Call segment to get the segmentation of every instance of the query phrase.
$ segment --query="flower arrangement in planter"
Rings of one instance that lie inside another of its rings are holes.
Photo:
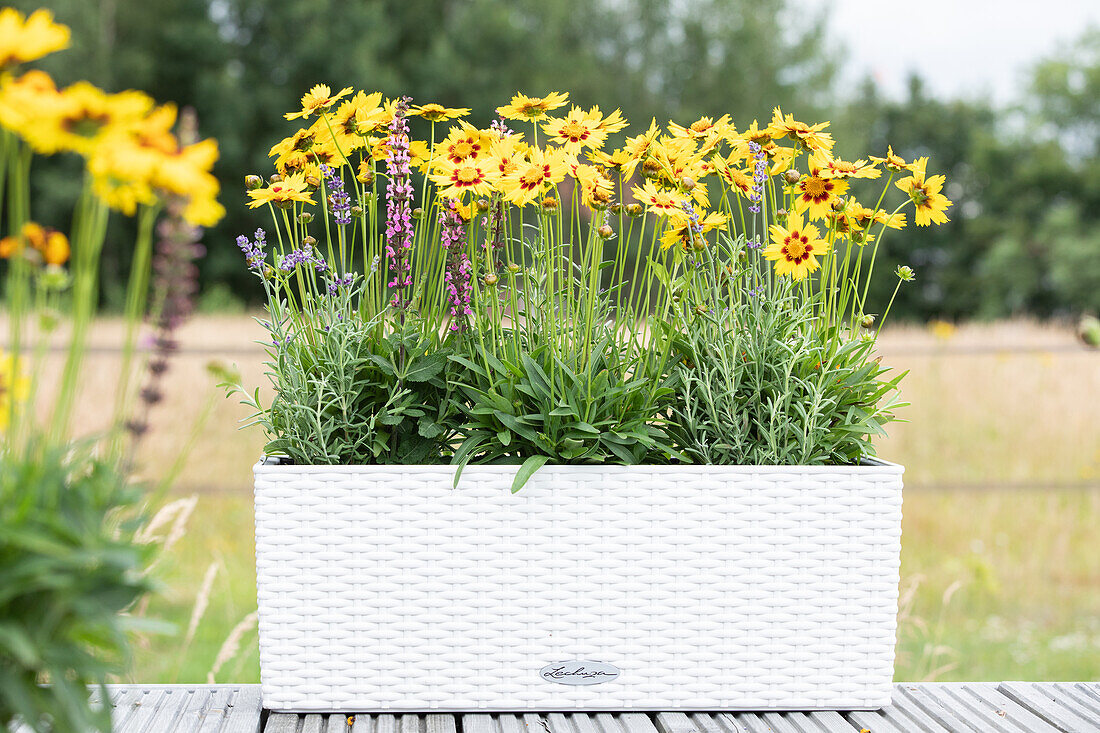
[[[271,400],[238,387],[270,439],[256,472],[261,661],[266,705],[281,709],[672,709],[873,707],[888,702],[892,670],[900,526],[901,468],[874,460],[873,439],[894,417],[898,381],[873,356],[875,337],[891,306],[866,302],[881,237],[907,224],[907,206],[918,225],[946,222],[943,176],[927,175],[927,159],[838,159],[827,123],[807,125],[776,109],[769,123],[736,130],[728,115],[629,134],[621,113],[569,106],[568,95],[516,96],[484,130],[464,121],[469,111],[317,85],[288,118],[308,124],[272,148],[277,175],[246,178],[250,207],[268,209],[272,225],[236,242],[267,293]],[[903,265],[894,272],[898,286],[915,276]]]

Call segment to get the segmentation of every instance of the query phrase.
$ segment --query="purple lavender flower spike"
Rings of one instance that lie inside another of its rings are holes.
[[[411,252],[414,232],[411,217],[413,194],[411,179],[408,128],[406,116],[411,98],[403,97],[397,101],[390,127],[387,163],[388,182],[387,187],[386,253],[387,265],[394,278],[387,284],[394,292],[391,303],[396,308],[404,312],[408,305],[406,290],[412,285],[411,264]]]

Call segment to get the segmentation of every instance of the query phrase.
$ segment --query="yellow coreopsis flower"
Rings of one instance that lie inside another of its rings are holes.
[[[150,181],[162,155],[137,145],[122,136],[118,136],[107,144],[98,146],[89,158],[88,169],[92,177],[93,192],[104,204],[131,217],[139,204],[150,205],[156,202],[157,198]]]
[[[771,139],[780,139],[788,135],[802,145],[805,149],[814,151],[831,150],[834,144],[831,134],[821,131],[829,126],[829,122],[818,123],[811,126],[795,120],[791,114],[784,115],[779,107],[775,107],[773,111],[773,117],[768,129]]]
[[[949,220],[944,211],[954,203],[945,197],[941,192],[946,179],[942,174],[926,178],[925,170],[928,158],[922,157],[913,163],[912,175],[895,183],[896,186],[907,194],[915,206],[914,220],[918,226],[927,226],[932,223],[939,224],[945,223]]]
[[[493,141],[492,137],[468,123],[463,121],[450,129],[446,138],[437,144],[436,157],[445,158],[455,164],[467,159],[477,159],[486,155]]]
[[[71,35],[69,27],[54,22],[52,13],[45,9],[36,10],[28,18],[13,8],[2,8],[0,12],[0,68],[35,60],[55,51],[68,47]]]
[[[18,234],[0,239],[0,259],[6,259],[22,252],[28,246],[40,254],[44,264],[62,266],[68,259],[70,255],[70,247],[68,239],[63,233],[50,227],[45,227],[35,222],[31,221],[23,224]]]
[[[21,373],[20,366],[14,356],[7,354],[0,349],[0,434],[8,428],[13,407],[23,402],[27,397],[29,390],[29,379]]]
[[[285,207],[294,203],[315,204],[310,194],[304,175],[300,173],[295,173],[265,187],[249,191],[248,196],[252,199],[248,204],[249,208],[257,208],[266,204],[272,204]]]
[[[810,168],[819,171],[819,175],[825,178],[851,178],[876,179],[881,176],[881,172],[874,164],[862,159],[850,162],[835,158],[830,153],[820,150],[812,155],[809,162]]]
[[[666,189],[659,188],[651,181],[647,181],[643,187],[633,187],[632,192],[636,200],[644,205],[649,212],[662,216],[669,216],[682,210],[687,198],[678,192]]]
[[[700,118],[686,127],[680,125],[673,121],[669,122],[668,129],[673,137],[685,137],[702,140],[716,134],[722,137],[726,136],[731,128],[730,117],[727,113],[717,120],[706,116]]]
[[[431,122],[437,122],[466,116],[471,112],[471,108],[448,108],[435,103],[416,106],[410,109],[408,114],[420,116]]]
[[[811,165],[809,175],[802,176],[794,187],[795,205],[796,210],[808,212],[810,220],[816,220],[825,218],[829,212],[834,201],[848,190],[849,184],[845,180],[824,177],[821,171]]]
[[[603,210],[611,202],[615,189],[614,183],[610,180],[595,166],[574,161],[570,166],[570,171],[581,191],[582,203],[589,208]]]
[[[681,210],[677,213],[673,213],[669,217],[667,230],[661,237],[661,250],[667,249],[674,245],[678,244],[685,249],[703,249],[706,243],[697,236],[691,227],[692,222],[686,211]],[[726,215],[719,212],[710,212],[704,215],[697,209],[695,210],[700,229],[697,235],[701,235],[718,228],[724,227],[727,221]]]
[[[543,129],[552,141],[560,145],[569,154],[578,155],[582,149],[601,149],[609,134],[623,129],[627,123],[617,108],[605,119],[597,105],[586,111],[574,105],[565,118],[553,118],[544,123]]]
[[[883,159],[875,156],[869,156],[870,160],[876,163],[884,164],[888,168],[895,171],[899,171],[904,170],[909,171],[913,170],[914,163],[908,163],[902,158],[894,153],[892,146],[888,146],[888,150],[887,154]]]
[[[455,163],[447,159],[441,159],[436,162],[434,171],[430,176],[440,196],[460,200],[465,192],[469,191],[476,195],[488,195],[491,190],[488,173],[483,165],[478,160],[470,158]]]
[[[520,163],[513,172],[501,178],[496,185],[504,195],[506,200],[518,206],[525,206],[533,201],[549,187],[562,181],[567,173],[567,162],[565,153],[560,149],[552,148],[544,150],[532,146],[528,153],[528,158]]]
[[[143,120],[153,107],[153,100],[142,92],[132,90],[110,95],[87,82],[77,82],[56,95],[34,124],[27,124],[22,133],[30,145],[39,152],[48,154],[60,151],[72,151],[89,156],[100,142],[111,135],[126,131]]]
[[[316,139],[332,146],[346,156],[369,145],[366,135],[384,126],[385,111],[379,104],[383,98],[380,92],[368,95],[360,90],[352,97],[346,100],[330,115],[320,116],[310,129]]]
[[[826,255],[830,249],[829,243],[821,239],[816,226],[804,224],[800,214],[790,214],[786,227],[777,224],[770,227],[771,243],[763,251],[764,258],[775,262],[775,270],[778,275],[791,275],[794,280],[801,280],[821,266],[816,257]]]
[[[495,108],[497,113],[506,119],[531,121],[541,119],[550,111],[561,107],[568,103],[568,93],[552,92],[544,97],[529,97],[519,92],[512,97],[510,104]]]
[[[490,181],[496,186],[505,177],[517,171],[524,162],[529,147],[514,135],[494,140],[490,147],[489,154],[484,166],[488,172]]]
[[[660,131],[656,124],[655,119],[651,119],[651,124],[645,133],[632,137],[628,137],[622,149],[635,161],[640,161],[649,151],[652,146],[659,139]]]
[[[35,127],[40,119],[56,110],[57,89],[51,77],[41,70],[33,69],[16,78],[0,73],[0,127],[4,127],[23,135],[27,129]]]
[[[855,221],[860,228],[867,229],[873,223],[883,225],[898,230],[903,229],[906,225],[906,218],[904,213],[890,214],[881,209],[872,210],[855,201],[849,201],[844,212],[846,216]]]
[[[323,84],[317,84],[308,91],[301,99],[302,110],[284,115],[285,119],[290,120],[308,117],[320,111],[328,108],[354,90],[350,87],[346,87],[333,96],[330,86]]]
[[[740,169],[736,164],[740,160],[734,153],[728,159],[717,155],[713,157],[713,163],[720,177],[732,190],[736,190],[740,195],[747,197],[753,193],[754,179],[752,172]]]

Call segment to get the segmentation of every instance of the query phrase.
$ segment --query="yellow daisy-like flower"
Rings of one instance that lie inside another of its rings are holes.
[[[317,84],[308,91],[301,99],[302,109],[298,112],[284,114],[285,119],[290,120],[305,118],[330,107],[335,103],[353,91],[352,87],[346,87],[333,96],[330,86],[323,84]]]
[[[524,162],[529,147],[515,136],[509,136],[494,141],[491,145],[485,167],[489,174],[490,181],[497,185],[505,177],[517,171]]]
[[[18,78],[5,74],[0,74],[0,126],[10,129],[25,137],[25,130],[37,127],[39,120],[56,111],[58,91],[51,77],[41,70],[31,69]]]
[[[736,167],[736,162],[730,162],[736,157],[732,155],[729,159],[724,159],[720,156],[714,156],[713,161],[720,177],[732,190],[736,190],[740,195],[747,197],[753,193],[754,178],[751,171],[746,171]]]
[[[659,138],[660,132],[656,124],[655,119],[651,119],[651,124],[646,132],[636,136],[627,138],[627,139],[622,149],[635,161],[639,161],[648,153],[650,149]]]
[[[461,199],[462,195],[468,191],[480,196],[488,195],[491,190],[488,174],[484,166],[474,159],[466,159],[456,163],[446,159],[436,161],[435,171],[429,176],[437,188],[439,195],[448,198]]]
[[[533,147],[529,152],[527,160],[521,161],[515,170],[498,181],[497,186],[509,202],[519,206],[525,206],[535,200],[548,187],[563,181],[567,171],[566,156],[562,150],[553,148],[545,150]]]
[[[0,349],[0,433],[4,432],[8,427],[13,406],[18,405],[26,399],[29,392],[29,379],[21,373],[20,366],[14,356],[7,354]]]
[[[61,266],[68,261],[70,254],[70,246],[67,237],[61,232],[49,227],[45,227],[32,221],[23,224],[18,235],[0,238],[0,259],[6,259],[21,252],[28,246],[40,254],[45,264]]]
[[[495,108],[497,113],[506,119],[519,120],[537,120],[542,118],[550,111],[561,107],[568,103],[568,93],[552,92],[544,97],[529,97],[519,92],[512,97],[510,104]]]
[[[904,170],[909,171],[913,170],[914,163],[908,163],[902,158],[894,153],[892,146],[888,146],[888,151],[886,156],[882,158],[874,156],[869,156],[870,160],[876,163],[884,164],[886,168],[896,171]]]
[[[682,210],[669,216],[668,228],[661,237],[661,250],[667,249],[678,244],[685,249],[701,249],[706,246],[706,242],[695,237],[691,227],[691,221],[686,211]],[[700,235],[725,226],[727,219],[725,214],[718,212],[710,212],[704,215],[696,208],[696,214],[699,218]]]
[[[595,166],[574,161],[570,166],[570,171],[581,191],[582,203],[589,208],[602,210],[610,204],[615,190],[614,184]]]
[[[272,183],[265,187],[249,191],[248,196],[252,199],[248,204],[249,208],[257,208],[266,204],[272,204],[283,207],[298,203],[311,204],[315,203],[307,189],[308,187],[303,174],[297,173],[287,176],[278,182]]]
[[[906,218],[904,213],[898,213],[891,215],[882,209],[872,210],[855,201],[849,201],[844,213],[848,217],[856,222],[859,227],[865,229],[869,228],[872,223],[879,224],[884,224],[889,228],[899,230],[906,226]]]
[[[446,159],[456,164],[464,160],[471,159],[475,160],[487,154],[492,142],[491,136],[463,121],[449,130],[447,137],[436,145],[436,157]]]
[[[143,120],[153,107],[153,100],[142,92],[132,91],[108,94],[88,82],[77,82],[56,95],[44,110],[42,115],[22,131],[27,142],[38,152],[48,154],[60,151],[72,151],[89,156],[101,141],[114,134],[128,130]]]
[[[850,162],[835,158],[827,152],[819,151],[812,155],[809,162],[810,168],[818,170],[821,176],[827,178],[851,178],[876,179],[881,176],[881,172],[874,164],[862,159]]]
[[[820,238],[817,228],[812,225],[804,225],[802,218],[796,214],[790,214],[785,228],[777,224],[770,227],[771,243],[763,251],[764,258],[775,262],[775,271],[779,276],[790,275],[798,282],[820,267],[817,257],[828,253],[830,246],[828,242]]]
[[[717,120],[706,116],[700,118],[686,127],[670,121],[668,128],[673,137],[685,137],[700,140],[706,139],[716,134],[722,137],[726,136],[731,128],[730,117],[727,113]]]
[[[788,114],[784,116],[780,108],[776,106],[773,111],[773,117],[769,126],[768,131],[772,139],[780,139],[787,136],[801,144],[805,149],[814,151],[831,150],[835,142],[830,133],[822,132],[830,123],[826,122],[810,125],[794,120],[793,115]]]
[[[382,98],[381,93],[376,92],[369,95],[360,90],[355,95],[341,103],[329,118],[319,118],[310,129],[314,138],[337,149],[345,156],[367,147],[367,135],[384,125],[385,111],[380,105]]]
[[[944,211],[954,203],[945,197],[941,192],[946,179],[942,174],[926,178],[925,170],[928,158],[922,157],[913,163],[912,175],[895,183],[896,186],[907,194],[915,206],[914,220],[918,226],[927,226],[932,223],[943,224],[949,220]]]
[[[687,199],[678,192],[666,189],[660,189],[651,181],[646,181],[644,187],[633,187],[632,192],[636,200],[646,206],[648,212],[663,216],[669,216],[683,211],[683,205]]]
[[[849,185],[845,180],[824,177],[821,171],[811,166],[810,173],[801,177],[794,187],[795,203],[795,208],[800,211],[808,211],[810,220],[816,220],[825,218],[831,209],[832,203],[840,196],[847,192]]]
[[[601,149],[609,134],[621,130],[627,125],[618,108],[605,119],[597,105],[586,112],[575,105],[564,118],[552,118],[543,125],[543,129],[552,141],[560,145],[569,154],[578,155],[582,149]]]
[[[88,160],[88,169],[92,177],[92,188],[97,197],[111,208],[129,216],[134,214],[138,205],[152,205],[157,199],[150,180],[163,154],[144,148],[121,136],[117,136],[107,144],[98,146]]]
[[[420,116],[429,121],[436,122],[467,116],[471,112],[471,108],[448,108],[435,103],[431,103],[412,107],[408,114]]]
[[[67,26],[53,22],[53,15],[49,10],[41,9],[37,10],[27,17],[13,8],[2,8],[0,12],[0,70],[8,66],[35,60],[55,51],[67,48],[71,37],[70,30]]]

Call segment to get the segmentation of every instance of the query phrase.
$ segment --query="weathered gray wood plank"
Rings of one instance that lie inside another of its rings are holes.
[[[279,714],[271,714],[268,718],[264,733],[298,733],[298,728],[300,716],[293,714],[277,713]]]
[[[1048,723],[1056,730],[1066,733],[1094,733],[1100,729],[1096,716],[1090,715],[1087,711],[1077,709],[1072,703],[1057,695],[1053,686],[1019,682],[1005,682],[998,686],[998,690],[1006,696]]]

